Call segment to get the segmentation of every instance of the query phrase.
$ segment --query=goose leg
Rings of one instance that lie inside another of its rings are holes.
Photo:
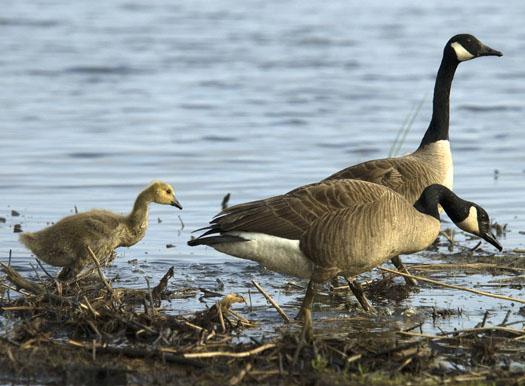
[[[355,278],[344,276],[347,281],[349,287],[356,298],[365,311],[369,312],[374,311],[374,309],[364,294],[361,285],[360,285]]]
[[[303,339],[307,342],[311,342],[313,339],[313,333],[312,320],[311,309],[316,290],[315,282],[311,279],[309,282],[305,296],[298,317],[302,318],[304,322],[302,333]]]
[[[391,258],[391,261],[397,269],[399,271],[403,273],[409,274],[409,273],[407,269],[402,262],[399,256],[394,256],[396,257]],[[412,278],[404,277],[404,279],[407,285],[414,286],[418,284],[416,280]]]
[[[315,282],[312,280],[310,280],[307,287],[306,293],[304,298],[299,312],[295,318],[295,320],[304,320],[305,316],[305,310],[307,309],[311,310],[316,290]]]

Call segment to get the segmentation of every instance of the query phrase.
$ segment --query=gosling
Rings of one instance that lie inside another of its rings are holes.
[[[55,224],[36,232],[28,232],[21,234],[20,240],[36,257],[53,266],[64,267],[58,275],[58,280],[68,280],[76,277],[91,259],[88,247],[92,250],[98,259],[108,259],[117,247],[129,247],[139,242],[145,235],[148,224],[148,205],[153,202],[158,204],[169,205],[182,209],[181,205],[175,196],[174,188],[169,184],[161,181],[154,181],[138,195],[131,212],[127,215],[123,215],[104,210],[96,209],[68,216],[62,219]]]

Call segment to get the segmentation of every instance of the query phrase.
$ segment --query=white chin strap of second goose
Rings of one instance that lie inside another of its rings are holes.
[[[475,56],[472,54],[466,49],[458,42],[454,42],[450,45],[454,50],[456,54],[457,59],[460,61],[466,61],[471,59]]]

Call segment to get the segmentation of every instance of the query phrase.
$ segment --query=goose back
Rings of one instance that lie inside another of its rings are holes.
[[[405,197],[411,203],[415,203],[425,188],[433,184],[441,184],[452,190],[453,186],[453,164],[449,141],[441,140],[427,145],[408,155],[399,157],[381,159],[364,162],[344,169],[328,177],[324,181],[339,179],[354,179],[371,182],[385,186]]]
[[[327,212],[354,206],[359,203],[375,202],[386,193],[385,187],[371,183],[353,180],[333,180],[307,185],[293,190],[285,194],[262,200],[236,205],[224,210],[213,219],[208,231],[203,235],[235,231],[254,232],[295,240],[299,240],[302,235],[308,228],[312,222]]]

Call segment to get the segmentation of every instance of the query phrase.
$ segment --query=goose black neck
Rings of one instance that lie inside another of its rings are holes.
[[[465,217],[465,209],[468,208],[468,203],[457,196],[449,189],[444,186],[437,184],[433,184],[426,188],[414,205],[415,209],[424,214],[429,215],[439,220],[440,218],[438,205],[441,205],[449,217],[456,223],[463,220]]]
[[[434,90],[433,101],[433,108],[432,119],[419,147],[422,148],[427,145],[436,141],[449,139],[449,107],[450,93],[452,81],[459,62],[451,55],[445,51],[444,55],[437,74]]]

